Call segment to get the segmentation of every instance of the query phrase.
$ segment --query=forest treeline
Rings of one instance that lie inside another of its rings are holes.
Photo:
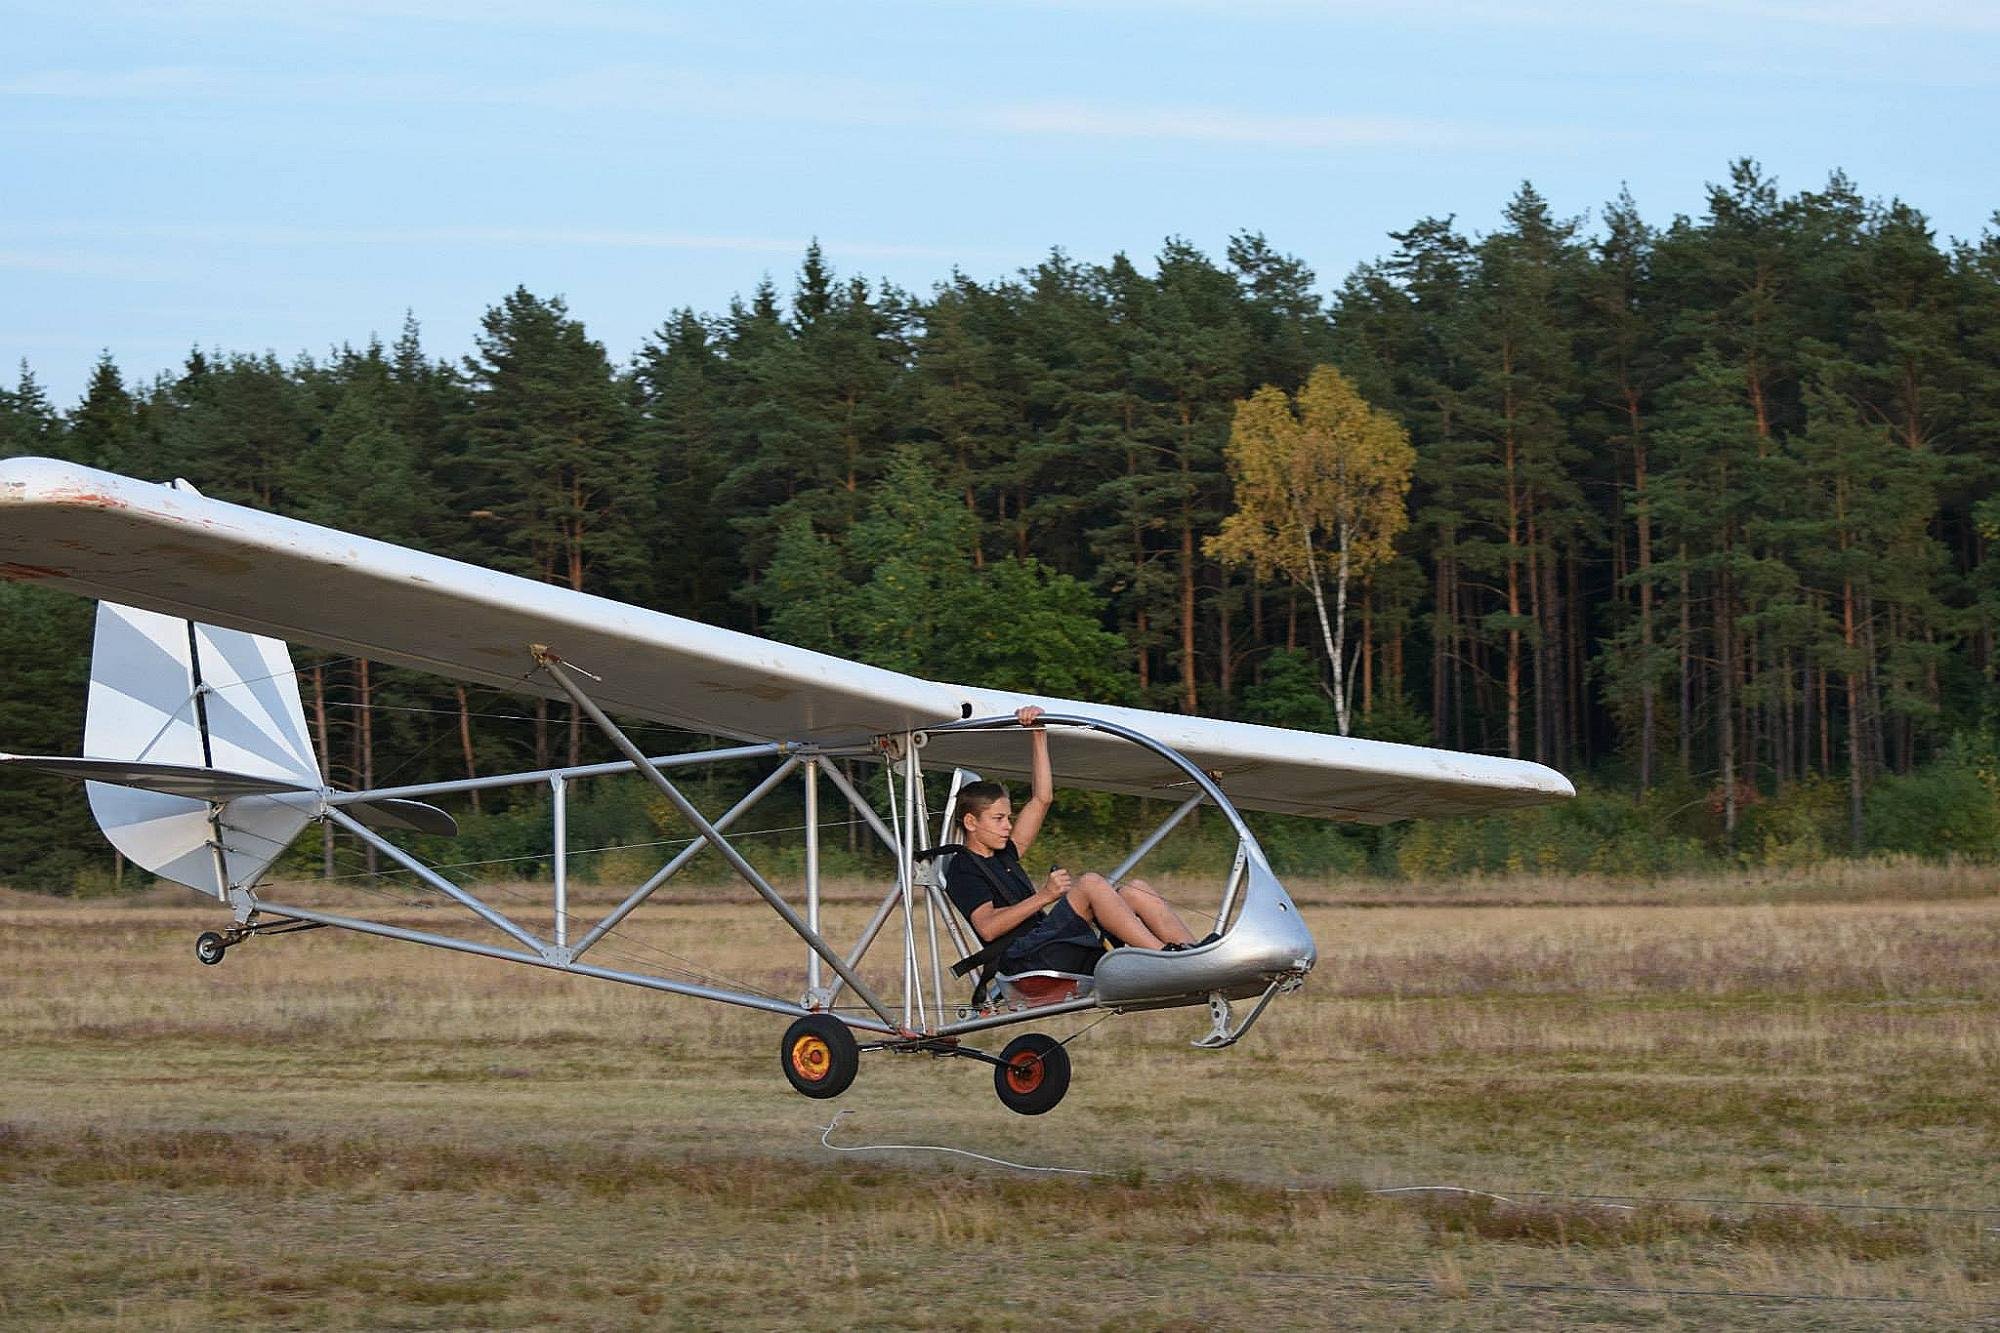
[[[1783,857],[1861,850],[1992,852],[1995,625],[2000,603],[2000,219],[1977,240],[1942,242],[1915,207],[1868,199],[1845,177],[1789,195],[1746,160],[1709,189],[1704,212],[1654,224],[1622,193],[1589,221],[1559,217],[1525,184],[1489,235],[1422,218],[1333,288],[1257,233],[1235,236],[1220,259],[1170,239],[1149,264],[1048,259],[996,282],[955,273],[922,296],[831,270],[815,245],[786,291],[767,281],[720,313],[673,310],[627,365],[616,365],[559,298],[516,289],[485,314],[474,354],[455,364],[426,352],[413,319],[397,339],[300,359],[195,350],[178,372],[131,384],[106,353],[74,408],[52,405],[28,369],[0,398],[0,456],[44,453],[147,478],[187,477],[207,494],[926,675],[1333,730],[1335,711],[1309,593],[1207,554],[1235,500],[1223,457],[1237,405],[1263,385],[1294,393],[1318,365],[1335,366],[1415,444],[1406,528],[1351,593],[1346,638],[1356,734],[1533,758],[1587,780],[1589,798],[1547,817],[1348,840],[1385,870],[1564,865],[1656,869],[1679,856]],[[560,709],[357,662],[300,655],[304,688],[336,782],[416,781],[600,753]],[[29,587],[0,584],[9,665],[0,686],[0,738],[15,751],[74,749],[87,670],[88,606]],[[0,876],[60,882],[104,861],[74,798],[55,786],[13,780],[0,819]]]

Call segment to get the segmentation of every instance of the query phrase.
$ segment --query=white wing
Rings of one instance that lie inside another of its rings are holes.
[[[257,634],[531,693],[558,694],[533,671],[529,645],[542,642],[603,680],[591,692],[608,711],[724,736],[834,743],[1012,711],[1023,703],[1098,716],[1151,735],[1219,774],[1232,799],[1247,807],[1374,822],[1499,809],[1570,797],[1574,791],[1560,774],[1531,763],[944,684],[928,681],[155,485],[51,460],[22,458],[0,462],[0,575]],[[1179,778],[1126,744],[1067,735],[1054,748],[1059,779],[1070,784],[1173,797]],[[995,774],[1021,773],[1027,745],[1019,735],[936,736],[940,758]]]

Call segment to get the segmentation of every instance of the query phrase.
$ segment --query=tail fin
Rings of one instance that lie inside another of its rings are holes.
[[[99,604],[84,740],[85,758],[132,765],[214,770],[218,779],[211,800],[230,788],[223,778],[262,780],[277,790],[231,796],[212,820],[210,799],[101,781],[87,783],[92,812],[108,840],[130,860],[160,876],[217,895],[260,878],[309,821],[323,783],[305,721],[294,669],[283,642],[105,602]]]

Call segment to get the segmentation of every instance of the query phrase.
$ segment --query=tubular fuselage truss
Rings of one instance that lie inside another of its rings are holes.
[[[937,885],[919,873],[917,852],[926,845],[927,806],[920,759],[928,731],[883,736],[866,745],[828,747],[775,741],[668,756],[645,756],[587,695],[554,654],[537,651],[542,667],[626,757],[619,761],[322,796],[320,814],[460,906],[507,939],[499,943],[348,916],[264,898],[251,886],[232,886],[228,895],[239,926],[255,929],[261,916],[299,921],[791,1016],[833,1011],[845,992],[859,1003],[837,1008],[843,1023],[895,1042],[953,1037],[1063,1013],[1125,1006],[1094,997],[999,1012],[972,1012],[945,995],[949,963],[979,947]],[[599,966],[586,955],[706,848],[721,855],[807,947],[799,1001],[641,971]],[[481,898],[348,814],[341,807],[384,798],[416,799],[536,783],[551,787],[551,914],[546,924],[531,923]],[[635,772],[660,791],[695,830],[695,837],[608,911],[572,938],[566,821],[568,787],[576,781]],[[823,821],[822,779],[896,858],[896,878],[847,952],[838,949],[823,935],[819,840]],[[1153,751],[1183,771],[1194,791],[1147,835],[1109,877],[1121,880],[1199,805],[1212,804],[1240,839],[1236,859],[1214,920],[1217,932],[1227,928],[1249,871],[1270,875],[1254,835],[1212,778],[1173,750],[1123,727],[1087,717],[1044,716],[1042,725],[1097,730]],[[795,776],[804,784],[804,902],[795,907],[726,836],[732,826]],[[669,776],[701,765],[773,760],[773,771],[713,821],[702,814]],[[859,968],[895,918],[900,918],[900,983],[891,1000],[864,980]],[[857,757],[886,761],[886,820],[834,760]],[[934,732],[1015,727],[1012,717],[942,723]],[[1272,989],[1295,984],[1312,962],[1307,955],[1292,978],[1273,980]],[[1200,1001],[1196,996],[1132,1006]]]

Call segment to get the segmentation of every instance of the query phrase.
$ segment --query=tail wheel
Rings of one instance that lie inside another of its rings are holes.
[[[851,1030],[837,1019],[823,1014],[814,1014],[797,1019],[787,1030],[781,1045],[781,1067],[791,1085],[805,1096],[821,1099],[837,1097],[851,1085],[858,1071],[859,1049]]]
[[[224,936],[217,932],[210,931],[199,934],[195,946],[196,957],[204,965],[216,965],[223,961],[227,946]]]
[[[1053,1109],[1063,1098],[1069,1088],[1071,1068],[1066,1048],[1052,1038],[1042,1034],[1026,1034],[1009,1043],[1001,1053],[1002,1065],[995,1069],[995,1090],[1001,1101],[1008,1109],[1024,1115],[1039,1115]]]

